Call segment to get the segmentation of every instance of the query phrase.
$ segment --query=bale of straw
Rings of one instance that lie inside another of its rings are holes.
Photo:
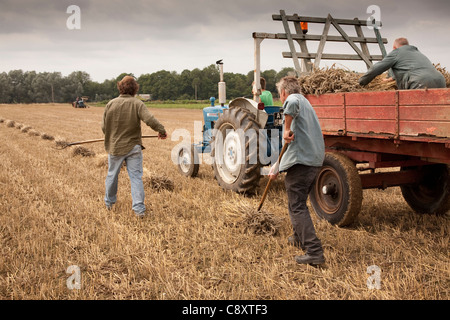
[[[31,129],[28,131],[28,135],[33,136],[40,136],[40,132],[37,131],[33,129]]]
[[[72,156],[77,156],[90,157],[94,157],[96,153],[86,148],[81,146],[77,146],[77,148],[76,146],[72,152]]]
[[[55,143],[56,147],[60,148],[64,148],[68,147],[69,143],[70,142],[67,142],[64,138],[58,137],[55,139]]]
[[[321,95],[327,93],[350,92],[373,91],[380,91],[397,90],[398,88],[395,80],[387,80],[387,75],[383,74],[378,76],[365,86],[359,85],[359,79],[363,74],[358,73],[342,68],[338,68],[334,63],[332,66],[320,69],[318,68],[308,75],[300,77],[298,80],[303,94]],[[447,88],[450,88],[450,73],[443,67],[439,64],[434,65],[437,70],[442,73],[446,81]]]
[[[450,74],[446,69],[446,68],[441,66],[439,62],[438,64],[433,64],[438,71],[444,76],[446,83],[446,87],[449,88],[450,88]]]
[[[244,232],[248,232],[253,234],[275,236],[279,234],[282,220],[271,213],[263,209],[258,211],[256,206],[254,206],[242,201],[230,202],[223,205],[223,212],[229,217],[236,220],[235,224],[243,228]]]
[[[6,126],[10,128],[13,128],[15,125],[15,121],[13,120],[6,120]]]
[[[331,93],[355,91],[359,91],[363,88],[358,84],[359,74],[345,70],[337,67],[333,64],[332,67],[319,69],[315,69],[311,74],[301,77],[298,80],[302,93],[307,94],[319,95],[327,93]]]
[[[174,190],[174,182],[165,176],[150,172],[145,168],[144,169],[143,181],[144,187],[145,187],[153,189],[157,191],[165,190],[172,191]]]
[[[15,128],[20,130],[21,129],[25,126],[24,125],[20,123],[16,123],[15,126]]]
[[[45,133],[42,133],[41,136],[42,139],[47,140],[53,141],[55,138],[52,136]]]
[[[21,128],[21,132],[26,133],[31,129],[33,128],[30,126],[25,126]]]
[[[331,67],[316,69],[310,74],[299,78],[298,80],[303,94],[321,95],[327,93],[351,92],[368,91],[376,91],[395,90],[397,89],[395,80],[386,81],[386,75],[380,75],[373,80],[366,86],[361,86],[358,81],[362,74],[336,67],[334,63]]]

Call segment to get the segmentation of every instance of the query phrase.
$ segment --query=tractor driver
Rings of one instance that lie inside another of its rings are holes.
[[[366,74],[359,79],[359,85],[366,85],[372,81],[375,77],[392,68],[393,73],[397,84],[398,89],[414,89],[437,88],[446,88],[446,82],[444,76],[436,69],[428,58],[420,52],[415,46],[411,46],[406,38],[399,38],[394,41],[393,47],[393,51],[388,54],[383,60],[375,64],[368,70]]]
[[[260,76],[261,94],[259,97],[260,98],[260,102],[264,103],[264,106],[273,106],[273,97],[271,92],[267,90],[266,89],[266,82],[265,78],[261,77]],[[253,82],[252,87],[253,87],[252,92],[254,95],[256,90],[255,86],[255,82]]]

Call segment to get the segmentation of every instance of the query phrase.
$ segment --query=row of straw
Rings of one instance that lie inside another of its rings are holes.
[[[41,133],[30,126],[12,120],[0,118],[0,123],[4,123],[6,127],[19,129],[21,132],[26,133],[31,136],[39,136],[45,140],[55,141],[56,149],[62,149],[68,147],[69,143],[66,139],[59,137],[55,138],[47,133]],[[151,172],[144,168],[143,182],[144,186],[158,191],[163,190],[167,190],[171,191],[174,189],[174,185],[173,181],[164,176]],[[105,154],[98,155],[93,151],[82,146],[75,146],[72,151],[72,156],[75,157],[77,156],[95,158],[97,167],[108,167],[108,156]],[[125,168],[126,164],[124,161],[123,165]]]
[[[11,128],[15,128],[19,130],[24,133],[26,133],[31,136],[39,136],[43,139],[46,140],[50,140],[52,141],[56,139],[52,136],[46,133],[41,133],[38,131],[32,128],[31,126],[20,123],[13,120],[6,119],[0,118],[0,123],[4,123],[7,127]]]

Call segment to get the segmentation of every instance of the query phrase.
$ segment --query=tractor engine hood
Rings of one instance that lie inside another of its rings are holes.
[[[254,114],[261,129],[265,128],[268,118],[268,114],[263,110],[259,110],[258,108],[258,104],[253,100],[245,98],[237,98],[229,102],[229,107],[239,107],[247,110]]]

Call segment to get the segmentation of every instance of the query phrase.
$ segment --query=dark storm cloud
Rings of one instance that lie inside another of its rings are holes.
[[[449,13],[449,0],[421,1],[361,1],[345,0],[323,1],[307,1],[291,0],[283,1],[263,0],[257,1],[229,0],[225,1],[197,0],[185,1],[179,0],[151,1],[98,0],[26,1],[0,0],[0,18],[1,24],[0,33],[39,33],[48,38],[56,40],[67,32],[65,25],[68,15],[65,11],[70,4],[77,4],[82,10],[82,28],[79,33],[85,41],[94,40],[129,40],[149,37],[161,40],[168,39],[184,39],[195,38],[202,28],[209,28],[217,32],[229,33],[237,36],[247,31],[246,26],[255,28],[259,26],[263,29],[279,27],[271,19],[271,14],[276,13],[282,8],[288,13],[297,13],[301,15],[325,16],[329,13],[336,17],[367,17],[366,8],[372,4],[379,5],[381,9],[381,16],[387,27],[394,28],[424,21],[446,21]]]
[[[164,68],[179,71],[185,68],[203,67],[222,57],[228,62],[228,71],[245,73],[253,68],[253,47],[252,32],[283,32],[282,24],[272,20],[272,14],[277,14],[281,8],[290,14],[326,17],[329,12],[336,18],[368,18],[367,9],[369,5],[377,5],[381,8],[382,36],[388,39],[387,51],[391,51],[393,39],[404,35],[434,61],[448,66],[449,34],[447,24],[450,5],[449,0],[399,0],[395,1],[357,0],[226,0],[185,0],[92,0],[30,1],[0,0],[0,56],[3,66],[0,72],[13,68],[50,70],[54,66],[48,62],[51,53],[52,61],[65,60],[59,65],[69,70],[91,67],[87,71],[95,76],[97,69],[104,68],[100,77],[117,72],[109,67],[113,64],[131,69],[134,64],[145,65],[147,72],[160,70]],[[279,69],[283,66],[292,66],[292,62],[281,58],[281,52],[288,49],[286,43],[280,44],[264,43],[263,54],[269,68]],[[68,30],[65,23],[69,16],[65,10],[73,3],[81,8],[81,30]],[[326,43],[325,52],[335,45]],[[83,49],[79,51],[72,50],[75,46]],[[317,25],[319,35],[323,26]],[[374,35],[364,30],[367,36]],[[129,46],[129,53],[123,54]]]

